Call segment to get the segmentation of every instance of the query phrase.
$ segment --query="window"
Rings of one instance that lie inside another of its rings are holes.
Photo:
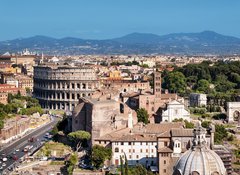
[[[154,151],[152,148],[151,150],[152,154]]]
[[[117,146],[115,149],[115,152],[119,152],[119,148]]]
[[[136,161],[137,165],[139,162],[137,159]]]
[[[122,154],[123,153],[123,149],[121,149]]]
[[[164,142],[164,146],[168,146],[167,143],[169,142]]]
[[[164,169],[163,172],[166,173],[166,169]]]
[[[146,142],[146,145],[148,145],[148,142]]]
[[[133,153],[135,153],[135,149],[133,149]]]
[[[132,158],[130,154],[129,157],[130,160]]]
[[[148,149],[146,149],[146,152],[148,152]]]
[[[129,149],[129,153],[131,153],[131,149]]]
[[[166,164],[166,160],[164,160],[164,164]]]
[[[137,160],[139,157],[139,155],[136,155]]]
[[[128,145],[131,145],[131,142],[128,142]]]
[[[124,142],[121,142],[121,145],[124,145]]]
[[[142,153],[142,149],[140,149],[140,153]]]

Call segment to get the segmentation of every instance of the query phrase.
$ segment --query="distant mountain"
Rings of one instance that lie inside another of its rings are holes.
[[[36,36],[28,38],[24,38],[12,40],[4,41],[0,42],[0,53],[9,52],[15,52],[20,51],[26,48],[30,49],[32,51],[42,52],[55,55],[64,54],[66,55],[71,54],[141,54],[187,54],[191,55],[212,54],[222,55],[233,54],[240,54],[240,39],[235,37],[228,36],[222,35],[212,31],[205,31],[198,33],[175,33],[161,36],[153,34],[141,33],[135,33],[129,34],[125,36],[117,38],[105,40],[94,40],[82,39],[70,37],[59,39],[43,36]]]

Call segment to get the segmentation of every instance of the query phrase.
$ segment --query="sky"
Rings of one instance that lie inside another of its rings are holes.
[[[207,30],[214,31],[221,34],[233,36],[240,38],[240,0],[0,0],[0,41],[18,38],[24,38],[39,35],[43,35],[57,38],[70,37],[74,37],[86,39],[107,39],[124,36],[124,35],[135,32],[146,33],[151,33],[161,35],[172,33],[178,33],[199,32]]]

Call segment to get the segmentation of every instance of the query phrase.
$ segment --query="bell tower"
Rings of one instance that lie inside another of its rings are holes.
[[[155,98],[161,98],[161,73],[157,71],[154,71],[154,85],[153,92],[155,96]]]

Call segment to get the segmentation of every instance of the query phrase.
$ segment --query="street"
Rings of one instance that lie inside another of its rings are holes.
[[[9,168],[13,167],[13,164],[20,161],[22,157],[23,157],[29,152],[23,152],[24,148],[28,145],[32,147],[29,151],[30,152],[40,147],[41,146],[41,142],[44,138],[45,134],[50,131],[51,131],[52,127],[58,122],[58,118],[52,117],[52,121],[49,123],[41,127],[34,130],[28,134],[24,136],[19,140],[18,140],[15,142],[10,144],[9,146],[5,147],[1,150],[0,151],[1,160],[0,167],[2,167],[2,173],[0,174],[6,174],[5,171]],[[36,140],[32,142],[29,142],[29,138],[30,139],[33,138]],[[17,159],[18,160],[15,160],[11,157],[16,155]],[[4,162],[2,161],[6,156],[7,160],[7,161]]]

